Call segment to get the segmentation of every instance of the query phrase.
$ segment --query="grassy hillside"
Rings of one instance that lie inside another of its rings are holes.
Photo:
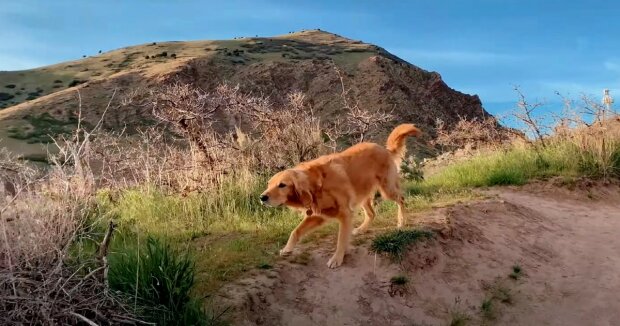
[[[0,72],[0,138],[4,147],[21,154],[40,155],[43,151],[41,145],[49,142],[51,136],[68,132],[75,127],[80,114],[85,123],[96,124],[109,102],[110,108],[104,122],[106,129],[119,129],[147,124],[153,120],[149,107],[132,104],[121,106],[121,102],[131,92],[148,90],[177,81],[188,83],[208,91],[223,83],[239,85],[243,91],[269,95],[275,102],[290,92],[300,90],[306,94],[317,113],[328,120],[343,113],[342,88],[341,81],[345,84],[350,101],[361,105],[364,110],[395,113],[396,121],[413,121],[428,130],[432,137],[432,127],[439,118],[449,124],[459,116],[471,118],[486,115],[477,97],[460,93],[449,88],[437,73],[431,73],[405,62],[377,46],[349,39],[327,32],[312,30],[271,37],[244,38],[219,41],[159,42],[134,46],[90,56],[77,60],[25,71]]]

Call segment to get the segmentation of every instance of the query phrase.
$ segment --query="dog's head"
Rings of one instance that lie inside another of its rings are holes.
[[[274,207],[285,205],[303,207],[314,210],[315,203],[314,192],[316,191],[315,184],[310,178],[308,172],[303,170],[289,169],[275,174],[268,182],[267,189],[261,194],[260,199],[262,204]]]

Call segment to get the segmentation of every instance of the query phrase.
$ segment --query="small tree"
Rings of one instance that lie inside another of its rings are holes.
[[[343,75],[337,66],[333,64],[335,70],[340,81],[341,87],[341,97],[345,111],[345,118],[339,122],[339,124],[337,128],[343,130],[340,132],[344,135],[353,136],[357,142],[364,142],[367,138],[368,134],[379,129],[394,120],[394,116],[391,112],[371,111],[361,108],[358,101],[355,98],[355,104],[352,104],[349,98],[349,90],[346,89]],[[330,137],[332,141],[336,141]]]
[[[540,109],[544,104],[540,102],[530,103],[528,102],[518,86],[515,86],[514,89],[518,96],[517,109],[512,113],[513,117],[522,122],[530,132],[534,135],[535,139],[540,143],[542,147],[546,147],[545,136],[547,136],[546,129],[548,129],[544,124],[542,118],[535,116],[535,112]]]

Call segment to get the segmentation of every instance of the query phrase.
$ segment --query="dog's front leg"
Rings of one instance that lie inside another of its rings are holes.
[[[335,268],[339,267],[342,263],[347,249],[349,245],[349,241],[352,230],[352,222],[351,220],[352,216],[351,212],[347,212],[340,215],[338,219],[339,223],[339,227],[338,240],[337,244],[336,251],[326,265],[330,268]]]
[[[280,251],[280,255],[285,255],[291,252],[295,246],[304,235],[321,225],[325,222],[324,218],[319,216],[306,216],[302,221],[291,233],[287,243],[285,247]]]

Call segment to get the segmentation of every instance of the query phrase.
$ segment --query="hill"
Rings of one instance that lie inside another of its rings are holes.
[[[291,90],[300,90],[307,94],[309,101],[320,115],[328,119],[337,115],[343,110],[341,77],[351,97],[357,100],[363,109],[393,112],[397,121],[410,121],[422,126],[432,138],[436,120],[441,119],[448,125],[455,124],[460,117],[470,118],[488,116],[477,96],[464,94],[452,89],[445,84],[438,73],[426,71],[395,56],[380,47],[319,30],[311,30],[273,37],[257,37],[218,41],[160,42],[133,46],[91,56],[82,59],[24,71],[0,72],[0,111],[0,136],[5,147],[24,154],[33,154],[41,151],[40,144],[49,141],[49,136],[74,129],[78,119],[78,89],[81,95],[82,115],[86,123],[97,123],[113,93],[117,91],[104,123],[107,129],[130,127],[151,122],[150,108],[140,106],[118,107],[119,103],[125,94],[137,89],[151,88],[175,81],[189,82],[208,91],[221,83],[239,84],[242,91],[269,95],[276,101]]]

